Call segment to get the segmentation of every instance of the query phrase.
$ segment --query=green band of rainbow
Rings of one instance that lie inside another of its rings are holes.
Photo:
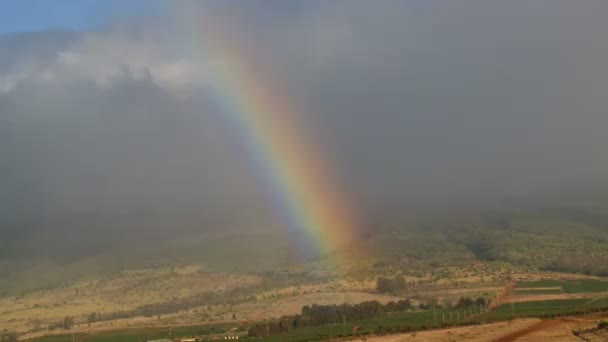
[[[328,176],[328,166],[313,147],[315,142],[303,140],[290,118],[301,117],[289,105],[287,98],[251,67],[245,50],[237,48],[238,44],[229,41],[215,26],[213,30],[197,27],[203,47],[204,60],[211,58],[218,61],[206,70],[221,112],[237,130],[248,147],[248,152],[259,168],[261,176],[273,194],[274,207],[280,208],[280,215],[286,219],[289,227],[304,233],[308,238],[307,244],[321,253],[329,253],[351,240],[353,229],[351,214],[346,207],[346,201],[338,195],[334,183]]]

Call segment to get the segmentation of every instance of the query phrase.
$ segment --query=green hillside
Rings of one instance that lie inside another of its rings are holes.
[[[334,256],[352,255],[353,261],[362,255],[380,271],[384,266],[401,268],[414,272],[440,266],[466,264],[479,261],[502,262],[530,269],[581,273],[598,276],[608,276],[608,207],[599,202],[549,203],[553,204],[521,203],[522,209],[511,205],[500,209],[477,209],[404,211],[403,216],[378,218],[377,223],[371,223],[359,230],[355,243],[329,255],[303,255],[297,246],[298,240],[279,227],[259,229],[253,227],[245,233],[242,229],[223,230],[199,233],[193,223],[169,233],[157,225],[150,235],[144,227],[128,230],[128,222],[112,223],[114,228],[106,233],[111,237],[99,237],[103,224],[95,222],[95,234],[90,234],[92,229],[79,230],[79,225],[59,231],[48,244],[39,243],[41,237],[35,239],[24,232],[8,236],[1,244],[6,247],[0,252],[0,295],[14,294],[66,285],[87,275],[110,275],[125,269],[148,268],[200,264],[211,270],[242,273],[262,272],[276,268],[306,264],[313,268],[334,264],[331,260]]]

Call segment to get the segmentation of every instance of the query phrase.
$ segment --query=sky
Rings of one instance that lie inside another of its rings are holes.
[[[243,225],[250,229],[274,222],[259,175],[249,160],[238,131],[226,124],[212,89],[216,81],[208,72],[224,63],[202,38],[201,25],[211,30],[241,47],[258,72],[259,87],[274,86],[287,95],[304,139],[321,151],[323,166],[364,222],[370,213],[425,203],[485,203],[518,194],[553,190],[584,183],[603,184],[608,180],[607,96],[608,82],[608,2],[591,0],[571,1],[552,0],[495,2],[481,1],[256,1],[161,2],[133,1],[4,1],[0,3],[0,183],[2,228],[33,220],[43,225],[51,219],[98,213],[110,215],[134,212],[174,213],[193,212],[206,220],[202,226]]]
[[[159,14],[162,8],[161,2],[156,0],[131,0],[127,1],[111,0],[58,0],[54,1],[36,0],[8,0],[0,3],[0,33],[26,32],[49,30],[86,30],[93,29],[108,22],[121,19],[128,20],[139,17]]]

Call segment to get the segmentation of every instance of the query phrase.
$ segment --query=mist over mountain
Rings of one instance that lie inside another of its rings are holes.
[[[129,22],[110,22],[93,30],[8,33],[0,37],[0,235],[1,256],[22,255],[71,261],[81,255],[98,256],[127,244],[172,241],[183,235],[201,235],[229,230],[248,234],[268,230],[290,236],[250,159],[237,130],[228,125],[210,85],[216,80],[205,71],[222,61],[201,53],[206,43],[186,24],[209,19],[222,22],[227,39],[233,34],[256,58],[261,88],[268,81],[287,93],[303,137],[319,150],[327,168],[365,231],[400,225],[409,209],[495,207],[529,195],[560,200],[564,193],[592,189],[598,202],[604,201],[602,189],[608,182],[608,134],[607,97],[603,94],[608,87],[608,26],[604,14],[608,6],[604,1],[550,1],[508,2],[462,1],[454,4],[435,1],[370,2],[366,1],[250,2],[236,4],[172,2],[165,14]]]

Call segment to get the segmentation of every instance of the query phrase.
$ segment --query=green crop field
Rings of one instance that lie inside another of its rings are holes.
[[[520,282],[517,284],[517,288],[535,288],[556,287],[562,287],[563,285],[566,281],[558,280],[540,280],[538,281],[524,281]]]
[[[362,321],[353,321],[342,324],[333,324],[307,328],[302,328],[283,333],[275,334],[262,339],[256,339],[256,341],[287,341],[292,342],[321,340],[342,335],[351,335],[355,326],[361,326],[357,334],[368,334],[378,331],[379,327],[386,330],[399,331],[418,330],[441,327],[444,318],[446,323],[450,322],[465,321],[463,315],[464,309],[438,309],[434,312],[433,310],[395,313]],[[168,328],[128,329],[95,333],[90,335],[76,334],[75,340],[86,342],[138,342],[148,339],[168,338]],[[172,336],[177,337],[185,337],[199,335],[209,335],[213,332],[221,333],[235,326],[233,325],[219,325],[212,331],[210,326],[198,326],[174,328]],[[31,340],[37,342],[67,342],[72,341],[72,334],[42,337]],[[467,313],[474,312],[475,308],[467,308]]]
[[[509,304],[504,304],[495,309],[487,315],[487,320],[502,320],[514,317],[544,317],[554,315],[574,315],[596,310],[601,309],[608,309],[608,298],[595,299],[583,298],[577,299],[567,299],[557,300],[537,301],[521,302]]]
[[[586,305],[593,308],[607,308],[608,306],[608,298],[596,298],[598,299],[594,299],[588,302]]]
[[[73,340],[91,342],[140,342],[147,339],[160,339],[169,337],[169,327],[160,327],[158,328],[134,328],[100,332],[90,334],[76,333]],[[185,337],[205,335],[209,336],[215,334],[221,334],[233,328],[244,328],[244,326],[238,326],[233,324],[229,325],[225,324],[221,325],[220,324],[213,326],[198,326],[176,327],[171,329],[171,337]],[[72,334],[66,334],[64,335],[47,336],[36,338],[29,341],[37,342],[72,342]]]
[[[549,287],[561,287],[564,293],[581,293],[604,292],[608,291],[608,281],[596,279],[580,279],[576,280],[552,280],[530,281],[519,282],[517,291],[524,289],[544,288]]]
[[[527,289],[516,289],[513,293],[513,294],[518,295],[532,295],[553,294],[560,294],[564,292],[561,288],[549,289],[539,289],[529,288],[531,289],[525,288]]]
[[[316,341],[353,334],[353,328],[359,326],[357,334],[364,334],[413,331],[463,324],[479,324],[484,322],[505,320],[515,317],[545,317],[553,315],[573,315],[599,309],[608,309],[608,298],[582,298],[572,299],[521,302],[510,304],[504,304],[487,314],[479,313],[479,307],[473,306],[466,308],[444,308],[435,310],[398,312],[360,321],[353,321],[306,328],[300,328],[255,340],[273,342],[284,341],[291,342]],[[138,342],[148,339],[154,339],[167,338],[169,329],[165,328],[136,328],[102,332],[85,335],[76,334],[74,339],[85,342]],[[234,328],[239,328],[241,337],[247,339],[243,330],[247,327],[242,325],[219,324],[215,326],[200,326],[180,327],[172,329],[172,337],[181,337],[220,334]],[[31,341],[39,342],[67,342],[72,341],[72,334],[36,338]]]
[[[592,279],[583,279],[585,280],[568,281],[563,287],[565,292],[570,293],[580,293],[603,292],[608,291],[608,281],[604,281]]]
[[[567,299],[563,300],[555,300],[539,301],[521,302],[509,304],[504,304],[498,307],[488,314],[488,319],[495,320],[506,319],[514,316],[518,317],[539,316],[554,314],[559,314],[569,312],[573,312],[585,306],[586,303],[590,301],[590,299]]]
[[[437,328],[442,326],[442,319],[445,318],[447,323],[451,310],[453,323],[457,321],[456,309],[437,309],[434,313],[433,310],[414,312],[402,312],[374,318],[362,321],[347,322],[344,324],[335,324],[299,329],[277,334],[257,340],[271,342],[293,342],[316,341],[338,336],[351,335],[355,326],[359,326],[358,334],[368,334],[376,332],[379,330],[396,332],[397,331],[421,330],[431,328]],[[461,315],[464,310],[460,309]],[[464,321],[464,317],[460,320]]]

